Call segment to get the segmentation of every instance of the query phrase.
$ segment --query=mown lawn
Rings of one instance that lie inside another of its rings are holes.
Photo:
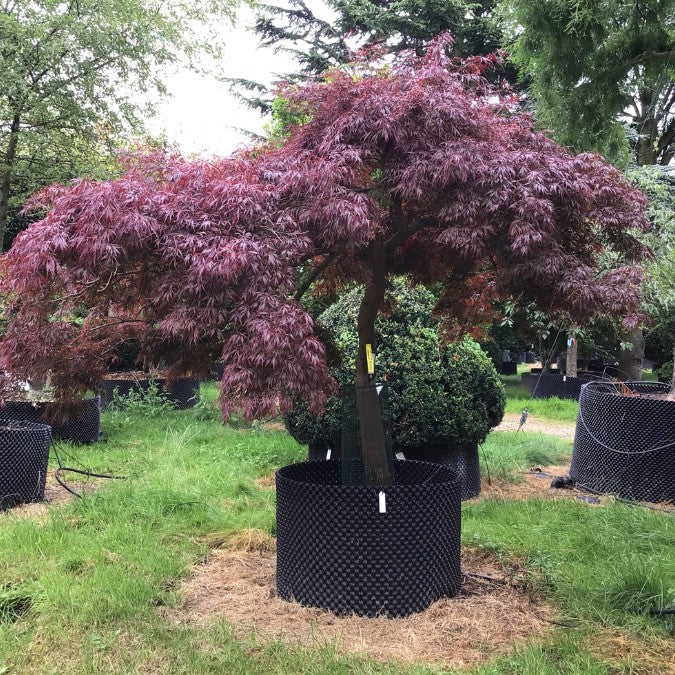
[[[576,423],[578,411],[578,402],[573,400],[555,398],[545,399],[531,399],[529,394],[521,384],[521,371],[525,372],[524,368],[519,365],[519,374],[511,376],[500,375],[500,377],[505,386],[507,397],[506,412],[520,414],[526,406],[530,414],[537,417],[564,422]]]
[[[102,489],[82,500],[51,507],[45,517],[24,517],[10,511],[0,516],[0,673],[423,673],[436,671],[423,665],[406,668],[341,654],[331,647],[312,649],[236,638],[231,627],[222,622],[206,628],[174,624],[166,619],[161,609],[178,604],[180,580],[209,552],[208,541],[248,527],[274,533],[274,492],[255,482],[283,464],[302,459],[305,451],[284,432],[251,425],[222,426],[211,403],[194,410],[168,413],[138,409],[103,415],[107,440],[88,447],[63,446],[63,460],[77,461],[94,470],[126,475],[126,480],[107,481]],[[675,523],[674,516],[614,502],[596,508],[572,499],[512,501],[482,499],[463,505],[463,539],[466,544],[491,551],[503,559],[518,558],[526,572],[530,589],[556,608],[558,625],[548,640],[536,642],[471,671],[478,673],[645,673],[639,653],[656,653],[665,662],[672,619],[649,616],[649,609],[675,605]],[[529,466],[566,463],[571,450],[569,442],[539,434],[494,433],[484,445],[484,464],[494,478],[518,481]],[[617,642],[637,647],[618,654],[610,646]],[[202,390],[212,401],[216,389],[209,385]]]

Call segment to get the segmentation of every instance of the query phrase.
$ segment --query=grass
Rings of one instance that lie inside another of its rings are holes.
[[[506,412],[520,414],[526,406],[530,414],[537,417],[564,422],[575,423],[579,407],[577,401],[555,397],[548,399],[531,399],[528,392],[524,389],[521,383],[521,373],[513,376],[500,376],[506,390],[507,397]]]
[[[193,565],[209,553],[208,541],[250,527],[274,533],[274,495],[255,481],[279,466],[303,458],[306,451],[283,432],[239,422],[225,428],[216,418],[213,406],[215,386],[202,387],[207,402],[190,411],[168,412],[136,405],[127,411],[106,412],[102,418],[108,440],[86,447],[63,446],[63,456],[95,470],[125,475],[127,480],[107,481],[103,489],[81,500],[50,508],[46,518],[21,518],[10,511],[0,517],[0,673],[432,673],[424,666],[405,668],[338,653],[334,648],[302,648],[279,642],[261,645],[252,636],[241,640],[225,622],[205,628],[175,624],[162,611],[178,602],[178,587]],[[649,617],[648,609],[675,603],[674,517],[613,502],[598,509],[571,500],[485,501],[464,504],[463,542],[521,562],[533,592],[544,596],[571,627],[556,627],[551,638],[479,667],[475,673],[595,673],[640,672],[628,657],[617,660],[596,648],[598,635],[622,633],[644,648],[665,640],[673,624],[669,619]],[[516,480],[531,465],[567,462],[570,452],[569,442],[538,434],[493,433],[483,447],[492,474]]]

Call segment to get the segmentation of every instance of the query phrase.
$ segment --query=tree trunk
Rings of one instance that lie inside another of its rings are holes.
[[[572,332],[568,332],[568,343],[566,355],[566,375],[569,377],[577,377],[577,359],[578,347],[577,342]]]
[[[671,381],[671,389],[669,394],[667,398],[669,400],[675,400],[675,347],[673,350],[673,373]]]
[[[364,480],[366,485],[388,485],[393,482],[386,455],[383,418],[381,412],[379,399],[373,376],[369,374],[366,353],[366,345],[375,346],[375,321],[379,310],[383,304],[386,287],[386,251],[382,242],[372,242],[369,260],[371,276],[366,286],[357,321],[357,330],[359,341],[355,379],[364,471]],[[379,415],[373,415],[373,411],[379,411]]]
[[[644,353],[644,336],[640,327],[629,332],[624,335],[624,339],[631,342],[632,346],[630,349],[622,350],[619,356],[619,379],[625,380],[638,381],[642,380],[642,372]]]
[[[0,166],[0,252],[4,252],[4,237],[6,232],[9,209],[9,202],[11,190],[11,179],[12,169],[16,156],[19,137],[20,123],[20,116],[16,113],[12,120],[7,148],[3,162]]]

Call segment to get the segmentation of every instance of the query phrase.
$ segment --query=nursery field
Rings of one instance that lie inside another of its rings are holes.
[[[219,422],[215,385],[202,385],[202,404],[183,412],[136,403],[126,410],[103,413],[105,440],[90,446],[58,445],[64,464],[125,477],[119,480],[67,478],[73,487],[87,493],[83,500],[72,499],[50,479],[48,505],[29,505],[0,514],[0,673],[417,673],[450,672],[532,674],[675,673],[674,622],[672,615],[654,615],[652,611],[675,605],[675,520],[672,514],[564,490],[549,490],[550,476],[563,474],[571,453],[571,440],[542,432],[548,422],[573,424],[576,402],[533,402],[525,431],[494,431],[482,448],[483,494],[463,504],[463,566],[467,576],[462,597],[438,603],[422,614],[403,620],[335,618],[319,610],[300,610],[275,598],[272,583],[275,502],[273,473],[279,466],[301,460],[306,453],[275,420],[267,423]],[[518,413],[526,403],[510,385],[508,413]]]

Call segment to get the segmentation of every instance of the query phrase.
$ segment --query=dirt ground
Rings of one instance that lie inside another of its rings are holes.
[[[553,435],[570,441],[574,439],[575,428],[575,424],[555,421],[530,415],[525,424],[521,433],[535,432]],[[519,426],[520,418],[520,414],[516,413],[505,413],[503,420],[499,426],[494,430],[499,431],[517,431]]]
[[[51,469],[46,478],[45,495],[44,501],[20,505],[0,513],[0,523],[5,518],[19,519],[28,518],[41,522],[47,519],[50,507],[66,503],[76,499],[74,495],[65,490],[55,479],[53,471]],[[86,482],[67,480],[70,487],[84,495],[97,491],[101,486],[101,481],[93,479]]]
[[[463,570],[492,577],[496,582],[470,576],[465,577],[461,593],[457,598],[438,600],[425,611],[406,618],[394,619],[351,616],[341,617],[328,611],[286,602],[277,597],[274,584],[275,564],[275,540],[261,531],[250,530],[226,542],[227,549],[215,551],[205,562],[194,569],[191,577],[182,587],[182,602],[178,609],[166,612],[171,622],[203,625],[221,619],[228,621],[244,636],[253,630],[259,639],[272,640],[282,637],[286,643],[316,646],[330,644],[345,652],[363,654],[382,661],[437,664],[446,667],[467,667],[500,653],[506,653],[515,645],[551,631],[551,609],[533,600],[516,585],[517,567],[505,568],[485,553],[470,549],[463,551]]]

